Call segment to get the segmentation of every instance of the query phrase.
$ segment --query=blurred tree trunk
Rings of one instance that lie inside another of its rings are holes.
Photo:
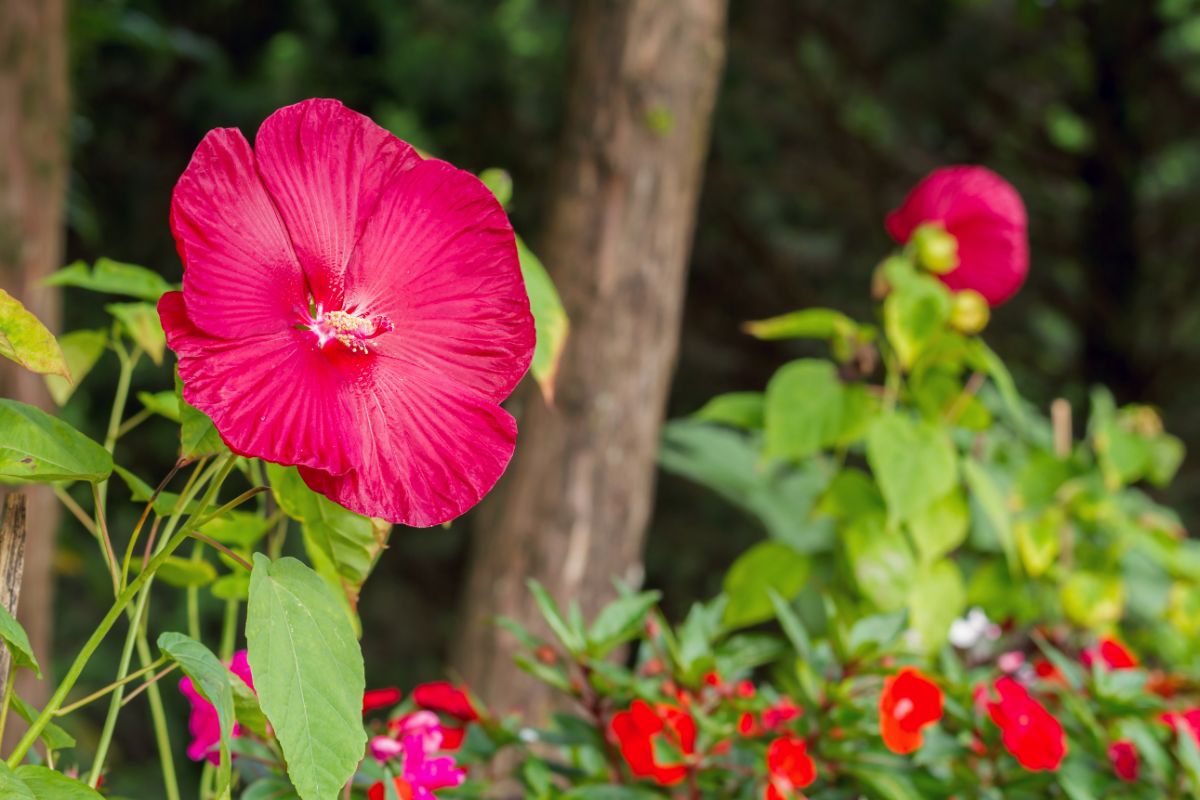
[[[57,330],[60,316],[58,293],[41,285],[42,278],[61,265],[67,154],[68,106],[64,0],[0,0],[0,286],[15,296],[53,330]],[[56,500],[46,486],[28,488],[27,539],[19,612],[34,649],[45,669],[51,665],[53,584],[52,561],[59,512]],[[0,360],[0,395],[48,408],[52,404],[41,377],[30,373],[5,360]],[[41,704],[50,682],[34,682],[26,670],[16,685],[23,698]]]
[[[516,641],[493,624],[503,614],[540,629],[540,619],[524,581],[537,578],[559,601],[578,600],[588,616],[613,596],[612,577],[636,586],[643,580],[642,549],[653,493],[661,424],[677,349],[685,279],[713,107],[724,57],[726,0],[584,0],[577,5],[572,46],[574,58],[545,234],[538,252],[556,280],[573,327],[562,361],[554,407],[546,406],[529,380],[520,391],[521,427],[516,456],[503,481],[477,518],[465,595],[465,627],[456,643],[455,666],[480,696],[501,710],[518,708],[535,719],[548,709],[550,697],[511,663]]]

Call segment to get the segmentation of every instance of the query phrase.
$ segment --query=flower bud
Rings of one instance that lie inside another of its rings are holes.
[[[987,326],[990,316],[990,310],[986,299],[979,293],[972,290],[962,290],[953,294],[950,323],[955,330],[966,335],[974,335],[979,333]]]
[[[927,222],[918,226],[913,233],[909,243],[918,263],[930,272],[940,275],[946,274],[957,268],[959,263],[958,242],[955,236],[947,231],[942,222]]]

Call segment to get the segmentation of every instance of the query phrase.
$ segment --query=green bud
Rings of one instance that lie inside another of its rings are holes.
[[[959,262],[958,255],[957,239],[947,231],[940,222],[930,222],[921,224],[913,233],[908,243],[918,263],[930,272],[937,274],[946,274],[957,268]]]
[[[987,326],[990,316],[990,308],[985,298],[979,293],[973,290],[966,289],[957,292],[953,295],[950,319],[951,328],[965,335],[974,335],[979,333]]]

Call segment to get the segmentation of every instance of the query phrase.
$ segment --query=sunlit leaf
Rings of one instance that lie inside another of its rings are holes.
[[[70,372],[60,345],[51,332],[17,299],[0,288],[0,355],[11,360],[33,372],[49,375],[57,375],[69,381]]]
[[[45,379],[49,392],[58,406],[65,405],[80,383],[92,369],[104,352],[108,338],[107,330],[79,330],[61,336],[59,341],[70,375],[70,381],[57,375],[47,375]]]
[[[161,364],[166,346],[166,339],[156,307],[149,303],[116,303],[105,306],[106,310],[116,318],[130,338],[146,352],[155,364]]]
[[[75,287],[102,293],[126,295],[155,303],[162,294],[174,288],[159,274],[143,267],[119,262],[106,258],[98,258],[91,271],[85,262],[77,261],[53,274],[44,281],[46,285]]]

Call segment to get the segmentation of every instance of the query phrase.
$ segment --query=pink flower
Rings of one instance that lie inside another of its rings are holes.
[[[312,489],[359,513],[417,526],[436,525],[466,512],[493,486],[513,454],[517,426],[500,406],[531,363],[534,330],[512,230],[498,202],[477,178],[436,159],[423,159],[408,145],[334,100],[310,100],[278,110],[263,122],[252,148],[237,129],[212,130],[200,144],[172,194],[171,225],[184,267],[183,291],[164,294],[158,306],[169,345],[176,352],[186,400],[210,416],[228,447],[239,454],[296,466]]]
[[[1112,742],[1107,752],[1109,759],[1115,773],[1123,782],[1136,782],[1139,774],[1139,761],[1137,749],[1132,742],[1125,740]]]
[[[458,767],[453,757],[447,756],[432,756],[433,751],[425,749],[426,740],[419,733],[403,737],[401,744],[404,751],[404,759],[401,777],[409,784],[413,791],[413,800],[427,800],[434,797],[433,790],[457,787],[465,781],[466,775],[464,770]]]
[[[1183,711],[1172,711],[1163,713],[1159,719],[1170,727],[1177,732],[1181,727],[1192,735],[1198,745],[1200,745],[1200,708],[1193,708]]]
[[[381,763],[385,763],[404,752],[400,742],[390,736],[382,735],[373,736],[368,745],[372,758]]]
[[[180,680],[179,689],[189,701],[192,707],[189,719],[189,730],[192,736],[192,740],[187,749],[188,757],[196,761],[207,760],[214,764],[219,763],[220,726],[216,710],[211,703],[200,694],[189,677],[185,677]],[[239,677],[253,690],[254,686],[247,658],[247,653],[243,650],[234,654],[229,665],[229,670]],[[234,739],[241,734],[240,727],[235,722],[232,733]]]
[[[934,170],[913,189],[899,208],[888,214],[886,228],[895,241],[906,244],[921,224],[940,223],[957,241],[957,266],[939,277],[952,291],[973,290],[982,295],[991,306],[999,305],[1013,296],[1025,280],[1029,261],[1026,212],[1020,196],[1008,182],[990,170],[976,166],[955,166]]]

